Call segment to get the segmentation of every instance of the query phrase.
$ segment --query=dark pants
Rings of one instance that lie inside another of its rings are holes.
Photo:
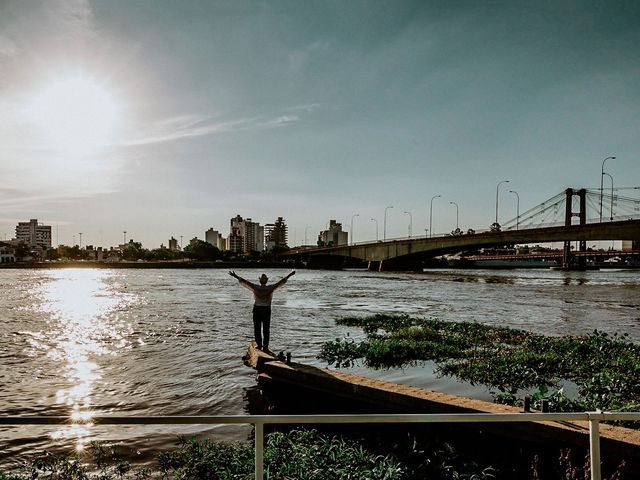
[[[266,350],[267,351],[270,337],[270,328],[271,306],[260,306],[254,305],[253,310],[254,336],[258,348]]]

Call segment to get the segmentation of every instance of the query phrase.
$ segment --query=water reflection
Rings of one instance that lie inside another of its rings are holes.
[[[99,270],[71,270],[49,271],[49,281],[36,285],[34,294],[40,299],[40,308],[46,319],[46,330],[35,337],[41,340],[40,350],[45,351],[52,371],[58,371],[60,376],[55,397],[56,405],[68,413],[74,423],[64,426],[52,433],[53,439],[74,439],[77,449],[82,449],[90,440],[91,419],[95,414],[91,403],[96,384],[102,377],[101,367],[95,361],[103,355],[116,355],[119,349],[129,345],[125,335],[128,325],[115,322],[110,314],[122,304],[131,301],[127,297],[114,291],[113,273]]]

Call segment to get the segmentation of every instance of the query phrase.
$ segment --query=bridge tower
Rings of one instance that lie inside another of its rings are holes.
[[[566,188],[565,193],[566,197],[565,202],[565,226],[571,226],[573,217],[579,217],[579,225],[586,225],[586,189],[575,190],[571,188]],[[571,252],[570,247],[571,241],[565,241],[563,250],[562,267],[564,269],[569,269],[570,265]],[[573,198],[575,194],[579,197],[579,212],[573,212]],[[586,269],[586,257],[578,257],[578,269]],[[579,251],[582,252],[586,251],[586,240],[579,240]]]

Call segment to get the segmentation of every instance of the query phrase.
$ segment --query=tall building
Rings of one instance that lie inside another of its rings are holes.
[[[221,234],[216,230],[210,227],[205,233],[205,241],[210,244],[214,246],[220,250],[225,250],[225,241]]]
[[[260,252],[264,250],[264,227],[260,226],[258,222],[254,222],[248,217],[244,222],[244,243],[243,248],[246,253],[257,251]]]
[[[281,247],[287,247],[288,239],[287,225],[282,217],[278,217],[276,221],[272,224],[267,224],[265,227],[265,241],[267,249],[271,249],[276,246]]]
[[[173,237],[171,237],[168,242],[168,249],[171,251],[179,251],[178,240]]]
[[[51,248],[52,245],[51,240],[51,226],[38,224],[37,219],[32,219],[28,222],[19,222],[15,229],[16,233],[16,238],[18,242],[23,242],[33,247],[39,246],[46,249]]]
[[[232,252],[237,253],[244,253],[244,221],[240,215],[238,215],[230,220],[230,231],[229,235],[227,239],[227,249]]]
[[[227,243],[228,250],[239,253],[248,253],[254,251],[260,252],[264,250],[264,228],[257,222],[253,222],[250,218],[244,219],[239,214],[230,220],[230,232]]]
[[[321,246],[333,246],[348,245],[348,233],[343,231],[342,230],[342,224],[337,222],[332,219],[329,223],[329,227],[327,230],[321,231],[318,237],[318,244]]]

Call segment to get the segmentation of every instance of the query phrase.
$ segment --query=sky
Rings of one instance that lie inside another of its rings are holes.
[[[53,245],[78,243],[108,246],[134,239],[153,249],[173,238],[203,238],[209,227],[228,235],[230,219],[238,214],[266,225],[283,216],[289,228],[289,245],[311,243],[333,218],[360,241],[424,234],[431,218],[433,233],[452,231],[458,218],[460,228],[486,229],[495,219],[497,182],[510,180],[499,188],[499,223],[516,216],[516,190],[523,212],[569,187],[599,188],[603,158],[616,186],[640,186],[640,3],[633,1],[355,1],[323,1],[0,0],[0,239],[14,237],[16,223],[34,218],[53,227]]]

